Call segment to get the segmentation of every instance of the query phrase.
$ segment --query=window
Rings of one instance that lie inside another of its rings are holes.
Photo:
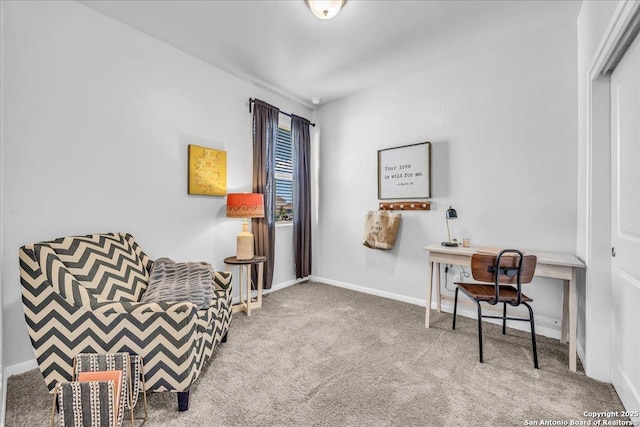
[[[277,137],[275,152],[275,180],[276,192],[275,215],[276,221],[293,221],[293,163],[291,133],[289,130],[279,127]]]

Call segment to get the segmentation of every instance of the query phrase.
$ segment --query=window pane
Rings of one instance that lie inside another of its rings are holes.
[[[292,174],[292,157],[291,136],[290,132],[279,128],[276,146],[275,161],[275,173],[285,173]]]
[[[293,192],[292,155],[291,135],[289,131],[279,128],[278,135],[276,143],[275,164],[276,204],[275,209],[275,215],[276,221],[291,221],[293,218]]]

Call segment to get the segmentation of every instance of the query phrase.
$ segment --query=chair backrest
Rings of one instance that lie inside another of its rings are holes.
[[[523,255],[520,251],[508,249],[500,252],[500,254],[487,254],[477,253],[472,255],[471,265],[472,275],[475,280],[485,282],[496,283],[496,279],[498,284],[508,284],[529,283],[533,278],[537,262],[537,257],[533,255]],[[522,266],[520,274],[517,273],[522,260]],[[500,266],[497,265],[498,257],[500,257]]]
[[[126,301],[135,302],[139,301],[147,286],[151,261],[141,250],[131,235],[122,233],[108,233],[82,236],[66,237],[47,242],[35,243],[34,248],[39,246],[50,248],[58,259],[71,274],[92,296],[111,301]]]

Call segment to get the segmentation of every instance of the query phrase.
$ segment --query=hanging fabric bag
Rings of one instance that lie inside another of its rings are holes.
[[[388,250],[392,249],[395,243],[397,233],[402,215],[398,213],[395,213],[382,210],[370,211],[365,214],[364,240],[363,245],[367,247],[375,249]]]

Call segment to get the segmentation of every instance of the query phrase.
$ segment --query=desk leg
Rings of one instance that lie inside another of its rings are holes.
[[[427,287],[426,303],[425,312],[425,328],[430,328],[430,315],[431,311],[432,293],[432,286],[433,282],[432,278],[433,272],[433,263],[429,261],[427,264],[427,274],[428,272]]]
[[[561,327],[561,333],[560,342],[564,344],[567,342],[568,335],[569,307],[570,283],[569,279],[564,281],[563,302],[562,308]]]
[[[246,312],[247,316],[251,316],[251,277],[250,264],[246,265],[240,266],[246,268],[245,272],[246,276],[246,283],[247,303],[247,308]]]
[[[569,366],[571,371],[576,372],[577,368],[576,342],[577,340],[577,304],[576,273],[576,268],[572,268],[572,276],[569,285]]]
[[[436,297],[437,309],[438,313],[441,313],[441,276],[441,272],[440,263],[435,263],[436,285]]]
[[[239,303],[242,310],[246,313],[246,310],[244,306],[243,293],[244,282],[243,277],[243,269],[241,265],[239,265],[238,268],[239,277],[238,280],[239,285],[238,289],[239,297]]]
[[[257,281],[258,279],[257,292],[257,308],[261,308],[262,306],[262,300],[263,280],[263,276],[264,262],[258,264],[258,274]]]

